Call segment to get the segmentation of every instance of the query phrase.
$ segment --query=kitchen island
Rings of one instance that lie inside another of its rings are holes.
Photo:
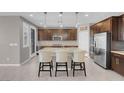
[[[79,48],[72,47],[70,48],[44,48],[40,50],[39,51],[39,52],[44,51],[53,51],[51,52],[62,51],[72,52],[75,51],[83,51],[83,50]]]
[[[46,47],[78,47],[78,42],[76,41],[71,40],[73,41],[70,40],[64,41],[63,40],[61,41],[54,41],[50,40],[52,41],[40,41],[38,42],[38,46],[43,48]]]

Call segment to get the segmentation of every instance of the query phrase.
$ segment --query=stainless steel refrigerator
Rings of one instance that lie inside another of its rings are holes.
[[[111,43],[111,34],[106,32],[102,32],[104,33],[98,33],[94,35],[94,62],[103,67],[107,69],[109,69],[111,67],[110,58]]]

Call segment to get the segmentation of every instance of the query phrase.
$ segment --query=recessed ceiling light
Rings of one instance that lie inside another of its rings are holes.
[[[84,15],[87,17],[90,15],[86,14]]]
[[[33,17],[33,14],[28,15],[31,17]]]

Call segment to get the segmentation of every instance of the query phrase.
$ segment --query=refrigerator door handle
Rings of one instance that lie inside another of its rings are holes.
[[[96,48],[96,41],[94,41],[94,45]]]

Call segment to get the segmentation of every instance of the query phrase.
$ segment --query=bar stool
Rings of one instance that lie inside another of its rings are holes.
[[[85,60],[85,51],[74,51],[74,55],[71,62],[71,69],[73,69],[73,76],[75,76],[75,71],[81,70],[82,72],[83,70],[86,77],[86,72],[85,63],[84,58]],[[78,67],[80,68],[75,68]]]
[[[50,71],[50,76],[52,76],[52,71],[51,71],[53,68],[52,56],[52,52],[45,51],[41,51],[43,52],[40,52],[38,56],[39,61],[39,65],[38,78],[40,75],[40,71]],[[44,67],[49,67],[49,69],[47,70],[44,69]]]
[[[68,59],[68,53],[65,51],[59,51],[57,52],[56,53],[56,63],[55,76],[57,76],[57,71],[66,71],[67,73],[67,77],[68,75],[68,63],[67,65]],[[66,67],[66,69],[64,70],[59,70],[58,67]]]

